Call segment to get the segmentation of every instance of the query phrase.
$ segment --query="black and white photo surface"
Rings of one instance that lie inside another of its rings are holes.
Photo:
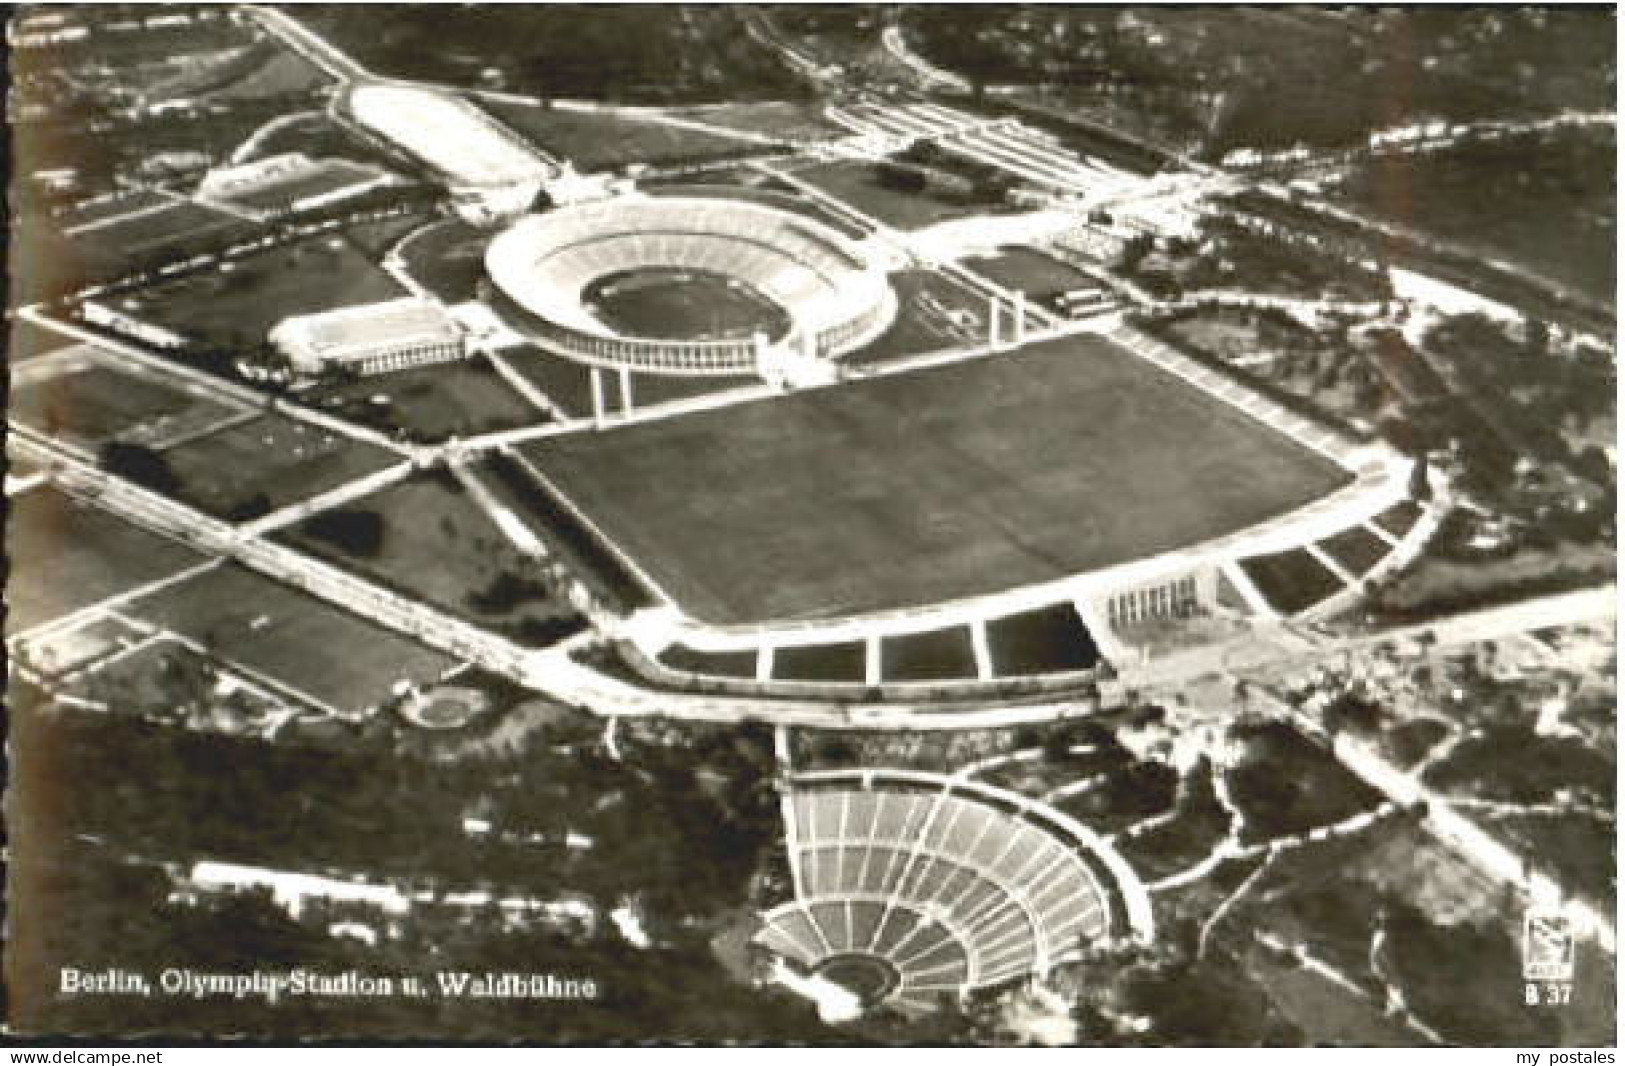
[[[31,1037],[578,1044],[1597,1047],[1616,1043],[1616,17],[1612,7],[885,5],[22,4],[9,13],[10,253],[6,498],[8,717],[6,1026]]]

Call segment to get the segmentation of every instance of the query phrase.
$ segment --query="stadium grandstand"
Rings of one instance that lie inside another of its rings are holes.
[[[916,1015],[933,1009],[941,998],[1045,974],[1058,964],[1077,959],[1092,943],[1131,938],[1148,942],[1155,930],[1143,886],[1122,860],[1092,832],[1054,809],[998,788],[929,774],[884,770],[859,770],[802,775],[783,798],[794,899],[767,912],[753,943],[805,973],[842,985],[868,1008],[885,1006]]]
[[[468,353],[461,328],[438,304],[413,297],[283,319],[267,337],[288,360],[295,373],[309,375],[336,368],[369,375],[460,359]]]
[[[886,276],[845,237],[811,219],[759,204],[706,198],[663,197],[646,199],[625,198],[566,207],[524,218],[492,242],[486,256],[487,273],[537,342],[554,353],[594,365],[678,375],[722,375],[757,371],[770,350],[795,352],[811,360],[831,360],[870,341],[889,325],[897,305]],[[721,276],[748,287],[784,312],[791,325],[782,335],[688,339],[630,335],[614,330],[584,304],[582,294],[602,278],[666,269]]]
[[[315,208],[346,199],[393,180],[384,171],[343,159],[312,159],[300,153],[285,153],[241,165],[210,170],[193,195],[198,201],[250,214],[263,219]]]
[[[446,180],[460,211],[470,222],[487,223],[518,215],[530,209],[547,182],[559,173],[560,168],[480,109],[448,93],[411,85],[372,83],[351,88],[344,101],[348,114],[363,128],[411,156]]]

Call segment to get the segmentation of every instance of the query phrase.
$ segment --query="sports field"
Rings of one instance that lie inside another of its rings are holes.
[[[390,465],[396,459],[389,451],[278,415],[265,415],[177,446],[165,452],[165,459],[180,482],[182,496],[193,505],[218,517],[226,517],[260,495],[272,509],[317,495]]]
[[[1197,543],[1287,512],[1346,483],[1348,474],[1316,454],[1096,336],[1079,336],[1038,343],[1022,351],[612,430],[533,442],[525,453],[610,538],[693,617],[720,624],[832,617],[933,603],[1042,582]]]
[[[789,316],[764,295],[722,274],[700,270],[651,268],[608,275],[591,282],[582,295],[584,303],[600,321],[622,335],[685,340],[747,338],[758,332],[776,338],[789,331]]]
[[[220,345],[249,347],[262,342],[269,331],[285,317],[410,296],[394,279],[366,257],[358,242],[329,236],[281,246],[232,262],[230,270],[218,269],[161,283],[121,302],[120,310],[193,339]]]

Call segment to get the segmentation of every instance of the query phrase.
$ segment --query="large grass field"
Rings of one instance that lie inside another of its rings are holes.
[[[652,164],[710,156],[723,156],[757,147],[754,141],[611,113],[574,111],[476,97],[474,102],[542,150],[573,162],[578,170],[586,172],[615,169],[634,163]]]
[[[202,559],[186,547],[126,523],[108,513],[43,486],[10,498],[5,540],[10,569],[6,586],[6,633],[11,634],[87,607],[104,599],[176,573]]]
[[[1077,289],[1098,289],[1099,285],[1083,272],[1049,255],[1031,248],[1012,246],[1000,249],[996,255],[967,258],[964,265],[983,276],[1008,289],[1025,292],[1029,297],[1041,299]]]
[[[540,637],[574,613],[535,584],[536,564],[521,555],[462,486],[448,476],[419,475],[347,505],[349,511],[372,511],[382,518],[382,538],[375,553],[360,554],[320,535],[320,521],[307,522],[285,538],[296,546],[378,581],[388,587],[453,614],[521,638],[528,633]]]
[[[145,371],[120,367],[96,358],[88,345],[52,368],[51,374],[15,382],[9,415],[23,424],[90,452],[106,441],[117,439],[133,441],[157,447],[179,436],[199,432],[239,413],[239,409],[163,381]]]
[[[988,211],[987,205],[968,205],[939,197],[930,192],[909,192],[887,187],[877,180],[873,163],[838,161],[796,170],[794,176],[831,194],[866,215],[892,227],[907,230],[921,229],[939,222]]]
[[[844,136],[849,131],[824,117],[820,108],[814,105],[795,102],[770,101],[737,103],[681,109],[675,113],[707,124],[775,136],[829,138]]]
[[[261,343],[272,328],[286,317],[399,298],[410,294],[366,256],[352,240],[340,235],[288,244],[232,263],[229,270],[219,269],[161,284],[121,302],[121,310],[191,338],[227,347],[247,347]]]
[[[395,458],[383,449],[343,438],[331,432],[277,415],[266,415],[169,449],[164,458],[180,481],[181,493],[189,503],[222,518],[257,494],[263,494],[273,509],[313,496],[388,466]]]
[[[111,255],[133,255],[186,239],[208,237],[223,241],[248,234],[251,227],[235,216],[205,205],[184,201],[172,201],[154,211],[132,211],[95,227],[69,235],[72,239],[106,251]]]
[[[525,454],[690,615],[717,624],[832,617],[939,602],[1047,581],[1186,546],[1241,529],[1303,505],[1348,481],[1342,469],[1098,337],[1079,336],[1038,343],[1018,353],[973,360],[603,432],[533,442]]]
[[[428,685],[455,663],[449,657],[239,566],[228,564],[139,600],[131,612],[147,621],[186,635],[225,659],[271,677],[339,710],[362,710],[388,697],[395,683],[403,678]]]
[[[582,293],[582,301],[602,323],[621,335],[687,340],[696,339],[747,338],[757,333],[776,338],[789,332],[789,316],[767,297],[721,273],[685,269],[649,268],[608,275],[591,282]]]
[[[476,229],[458,219],[447,219],[433,223],[417,232],[401,246],[401,254],[408,273],[442,300],[451,304],[462,303],[476,298],[479,283],[484,276],[484,254],[492,234]]]
[[[335,386],[324,386],[310,395],[333,407],[346,418],[390,432],[399,430],[418,441],[440,441],[454,435],[465,438],[482,433],[511,429],[547,421],[548,416],[528,403],[482,358],[443,364],[379,375]]]

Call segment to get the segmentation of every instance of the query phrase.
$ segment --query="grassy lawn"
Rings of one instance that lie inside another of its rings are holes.
[[[911,193],[889,188],[876,180],[872,163],[842,161],[822,164],[794,171],[794,176],[831,194],[868,216],[895,228],[907,230],[920,229],[942,221],[985,212],[987,207],[968,206],[935,197],[929,192]]]
[[[503,360],[535,387],[571,416],[584,417],[592,414],[592,399],[589,369],[583,364],[550,353],[539,348],[510,349],[501,353]],[[612,393],[606,393],[606,403],[611,399]]]
[[[370,445],[353,442],[328,431],[276,415],[266,415],[178,446],[165,453],[165,458],[181,483],[181,492],[187,501],[215,516],[223,516],[249,498],[263,492],[273,509],[320,493],[381,469],[396,460],[390,453]]]
[[[410,294],[341,235],[282,246],[214,270],[152,287],[119,302],[123,309],[134,316],[195,339],[229,348],[262,343],[271,328],[287,317],[403,297]]]
[[[466,437],[535,424],[548,418],[521,397],[482,358],[390,373],[313,391],[309,398],[320,400],[324,406],[334,406],[347,418],[386,430],[403,430],[413,440],[437,442],[452,436]]]
[[[1353,526],[1319,542],[1318,547],[1355,576],[1364,575],[1390,553],[1392,546],[1362,526]]]
[[[1421,508],[1416,502],[1407,499],[1399,502],[1372,518],[1373,523],[1396,537],[1403,537],[1414,525],[1421,515]]]
[[[860,683],[864,680],[865,666],[865,645],[861,641],[841,644],[778,648],[775,654],[772,671],[773,679],[781,681],[848,682]]]
[[[458,219],[448,219],[434,223],[418,232],[403,246],[401,254],[410,275],[448,304],[462,303],[475,298],[479,281],[484,277],[484,252],[492,234],[477,230]]]
[[[550,596],[534,580],[536,565],[518,553],[458,482],[446,476],[418,475],[346,506],[352,512],[374,511],[383,519],[383,533],[378,550],[370,555],[351,551],[321,536],[308,521],[285,538],[301,548],[375,580],[392,589],[473,622],[516,636],[540,632],[572,616],[571,608]],[[507,591],[498,583],[507,576]]]
[[[4,543],[10,566],[6,587],[6,633],[11,634],[73,612],[112,596],[176,573],[202,559],[180,543],[156,536],[50,488],[42,487],[11,498]]]
[[[977,674],[969,627],[960,626],[952,628],[886,638],[881,645],[882,666],[881,675],[884,681],[927,681],[976,678]]]
[[[1240,560],[1240,566],[1267,601],[1282,614],[1295,614],[1342,590],[1344,586],[1340,578],[1301,548],[1284,552],[1251,557]]]
[[[257,189],[245,190],[231,194],[228,199],[234,205],[252,210],[275,210],[279,203],[296,202],[324,195],[331,195],[375,179],[376,175],[356,164],[346,160],[326,161],[320,168],[309,173],[291,177]]]
[[[673,645],[661,653],[659,660],[673,669],[703,675],[748,679],[755,679],[757,654],[753,651],[723,652],[708,652],[692,649],[682,645]]]
[[[449,657],[233,564],[217,569],[143,599],[135,605],[134,613],[149,622],[187,635],[223,658],[269,676],[341,710],[361,710],[387,698],[396,681],[408,678],[422,685],[432,682],[455,663]]]
[[[184,201],[170,201],[167,205],[153,211],[131,212],[89,230],[69,235],[69,239],[111,259],[135,255],[184,240],[206,238],[224,244],[233,238],[246,237],[253,229],[253,224],[211,207]]]
[[[643,374],[633,376],[634,409],[675,400],[686,399],[739,388],[762,385],[761,379],[751,376],[718,376],[692,377]]]
[[[707,124],[777,136],[839,137],[848,131],[824,118],[819,106],[785,101],[766,101],[679,109],[673,113]]]
[[[989,649],[996,677],[1007,677],[1088,669],[1100,660],[1091,636],[1070,603],[1061,603],[1037,610],[993,620],[988,623]]]
[[[124,370],[92,358],[77,359],[48,378],[29,379],[14,386],[9,414],[25,425],[90,451],[112,439],[134,440],[156,446],[180,433],[204,428],[234,413],[237,409],[171,385],[147,373]]]
[[[1030,297],[1040,299],[1079,289],[1096,289],[1100,286],[1087,275],[1063,262],[1031,248],[1007,247],[994,256],[968,258],[963,265],[1005,288],[1026,293]]]
[[[1256,524],[1314,499],[1347,481],[1343,471],[1287,439],[1099,338],[1079,336],[1036,344],[1021,352],[810,391],[593,434],[573,435],[524,445],[526,455],[693,616],[728,623],[830,617],[940,602],[1046,581],[1185,546]]]
[[[634,163],[654,163],[713,155],[720,156],[754,147],[756,142],[607,113],[571,111],[474,97],[480,107],[549,154],[571,160],[579,171],[587,172],[614,169]]]
[[[314,91],[330,83],[330,79],[322,70],[291,51],[278,47],[263,63],[227,85],[208,94],[211,100],[250,100]]]
[[[649,268],[603,276],[590,283],[581,294],[584,305],[616,333],[632,336],[680,339],[746,339],[759,332],[775,339],[789,332],[789,317],[779,306],[747,285],[737,284],[725,275],[702,270]]]

